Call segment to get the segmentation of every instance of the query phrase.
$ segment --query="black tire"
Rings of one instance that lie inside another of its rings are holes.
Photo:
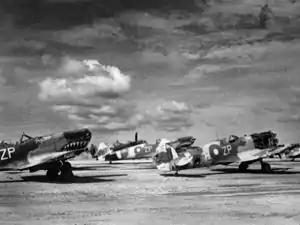
[[[66,170],[71,170],[72,168],[71,163],[69,162],[64,162],[62,166],[61,171]]]
[[[61,169],[60,180],[63,181],[67,181],[73,178],[74,177],[71,164],[68,162],[64,162],[62,167]]]
[[[272,172],[271,165],[268,163],[263,163],[262,162],[261,167],[262,172],[267,173],[268,173]]]
[[[49,169],[48,171],[47,169],[46,175],[48,180],[53,181],[57,180],[59,174],[59,170],[55,169]]]
[[[239,169],[242,173],[243,172],[247,171],[248,167],[248,164],[242,163],[239,165]]]
[[[198,159],[197,157],[194,161],[193,166],[195,168],[200,166],[201,165],[201,161],[200,156]]]

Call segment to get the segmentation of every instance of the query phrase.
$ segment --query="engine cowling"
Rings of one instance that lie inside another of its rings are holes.
[[[277,147],[279,142],[278,137],[277,139],[277,134],[271,131],[267,131],[263,132],[250,134],[253,140],[255,148],[262,149],[270,148],[275,147]]]

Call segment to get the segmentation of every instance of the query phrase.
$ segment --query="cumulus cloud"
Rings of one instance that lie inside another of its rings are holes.
[[[53,107],[54,111],[66,114],[70,120],[74,121],[79,127],[82,126],[88,127],[93,130],[104,133],[109,133],[117,131],[133,130],[140,126],[146,122],[145,117],[137,112],[134,104],[125,100],[110,100],[102,102],[102,105],[97,106],[95,105],[78,106],[74,105],[58,105]]]
[[[101,64],[96,60],[82,60],[82,61],[67,57],[59,61],[51,62],[51,68],[55,65],[59,64],[53,76],[38,81],[40,91],[38,97],[43,102],[51,103],[54,112],[65,116],[76,126],[81,127],[88,127],[96,131],[100,131],[104,133],[108,133],[121,130],[128,130],[133,129],[139,124],[139,119],[135,110],[135,104],[120,98],[123,94],[129,91],[131,86],[131,77],[122,73],[119,68],[112,66],[106,66]],[[43,58],[44,62],[48,65],[49,58]]]
[[[180,14],[173,13],[172,15],[168,15],[163,17],[158,15],[148,13],[140,12],[131,12],[127,13],[124,13],[120,15],[118,19],[121,23],[125,23],[131,26],[141,27],[145,27],[154,29],[161,30],[168,32],[173,32],[176,28],[187,24],[191,22],[190,21],[189,18],[184,18],[180,17]]]
[[[193,110],[192,106],[190,106],[183,102],[179,102],[172,100],[174,101],[168,101],[163,103],[159,105],[153,110],[151,110],[147,111],[146,116],[148,122],[157,129],[158,129],[170,132],[179,131],[186,128],[193,126],[193,122],[191,121],[190,114],[191,114]]]
[[[157,107],[157,111],[161,113],[169,113],[167,112],[174,113],[184,113],[191,112],[191,108],[185,103],[183,102],[179,102],[172,100],[174,101],[165,102],[158,106]]]
[[[249,61],[256,60],[260,59],[268,54],[276,54],[285,52],[290,54],[294,52],[294,50],[299,47],[299,43],[292,43],[294,42],[286,43],[278,41],[272,41],[268,43],[261,43],[257,42],[253,44],[232,45],[232,46],[215,47],[210,50],[209,51],[204,58],[207,59],[227,59],[243,61]]]
[[[78,26],[74,28],[68,30],[58,31],[54,33],[54,39],[60,42],[76,46],[87,47],[94,47],[99,44],[99,40],[106,40],[113,39],[111,40],[121,41],[126,39],[126,36],[124,35],[119,23],[118,23],[113,19],[103,19],[95,21],[90,25],[86,25]]]
[[[150,125],[157,129],[172,132],[181,130],[193,126],[190,116],[194,108],[183,102],[169,101],[164,102],[158,105],[152,110],[141,111],[137,109],[134,103],[123,100],[110,100],[100,106],[85,106],[63,105],[54,106],[55,112],[65,113],[69,119],[75,122],[79,126],[83,126],[88,127],[94,131],[97,131],[103,133],[109,133],[121,131],[127,131],[134,130],[141,127]]]
[[[48,77],[39,83],[40,90],[39,97],[42,101],[61,101],[61,99],[79,99],[93,96],[112,97],[116,97],[128,91],[129,91],[131,82],[130,76],[123,74],[118,67],[110,66],[101,65],[97,60],[86,60],[80,61],[70,58],[65,58],[57,71],[63,78],[56,78]]]

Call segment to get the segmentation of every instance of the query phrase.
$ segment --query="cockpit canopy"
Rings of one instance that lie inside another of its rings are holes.
[[[23,143],[27,141],[32,139],[34,137],[32,137],[28,135],[24,132],[23,132],[20,138],[20,143]]]
[[[20,143],[24,143],[30,140],[34,139],[38,142],[44,141],[49,139],[55,137],[54,135],[45,135],[41,136],[33,137],[29,135],[24,132],[23,132],[20,138]]]
[[[231,135],[229,136],[227,141],[230,143],[232,143],[238,140],[239,138],[239,137],[235,135]]]

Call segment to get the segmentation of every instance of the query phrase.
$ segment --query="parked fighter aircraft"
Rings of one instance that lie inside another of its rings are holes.
[[[39,170],[47,170],[46,176],[49,180],[53,180],[57,179],[60,171],[61,178],[66,179],[73,176],[71,164],[67,160],[71,159],[85,151],[92,137],[92,133],[87,129],[81,129],[77,130],[73,130],[67,131],[57,134],[34,137],[32,137],[24,133],[22,135],[19,142],[13,143],[8,143],[4,142],[0,143],[0,168],[2,171],[11,170],[29,170],[29,172],[35,172]]]
[[[138,140],[138,133],[135,133],[135,141],[133,142],[129,142],[129,145],[123,144],[121,146],[126,146],[120,149],[120,144],[111,150],[106,152],[103,156],[104,160],[109,162],[121,160],[135,159],[139,159],[152,158],[156,151],[156,148],[160,142],[160,140],[158,140],[153,144],[149,144],[147,141],[143,140]],[[174,147],[176,151],[189,146],[193,144],[195,140],[195,138],[191,136],[187,136],[189,137],[183,137],[172,141],[168,141],[169,144]],[[107,146],[103,145],[104,148],[107,148]],[[102,150],[103,153],[106,150]],[[101,152],[101,150],[98,151]]]
[[[202,148],[192,152],[188,151],[178,154],[175,149],[166,143],[162,143],[156,150],[156,153],[154,157],[154,161],[157,167],[161,171],[166,172],[175,171],[176,175],[179,170],[200,167],[208,167],[220,164],[225,165],[233,163],[239,163],[239,170],[245,171],[248,167],[251,164],[258,161],[260,162],[262,171],[266,172],[270,172],[271,168],[270,164],[263,162],[263,158],[269,157],[268,152],[277,147],[278,141],[276,134],[270,131],[266,131],[268,132],[256,133],[239,137],[231,134],[229,137],[206,144]],[[200,162],[195,161],[198,159],[200,157]]]
[[[148,144],[146,140],[139,140],[138,138],[138,134],[136,131],[134,141],[129,141],[126,143],[122,143],[118,142],[118,141],[111,146],[103,142],[100,143],[98,149],[90,152],[93,158],[96,158],[97,161],[99,157],[100,157],[104,159],[105,161],[109,161],[110,163],[113,161],[126,159],[130,159],[135,155],[133,155],[136,150],[135,151],[136,147],[138,149]]]
[[[293,162],[296,158],[300,158],[300,143],[293,143],[295,144],[290,144],[285,148],[283,153],[280,155],[284,154],[287,159],[291,159]]]

